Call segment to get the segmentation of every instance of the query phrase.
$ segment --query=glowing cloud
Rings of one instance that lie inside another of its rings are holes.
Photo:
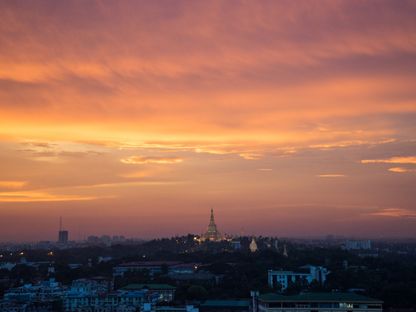
[[[184,160],[183,159],[179,157],[156,157],[136,156],[131,156],[129,157],[120,159],[121,162],[125,164],[175,164],[180,163]]]
[[[381,163],[400,164],[416,164],[416,156],[411,156],[403,157],[399,156],[397,157],[393,157],[385,159],[371,159],[361,160],[361,163],[365,164],[374,163]]]
[[[403,173],[416,172],[416,169],[409,169],[401,167],[391,167],[393,168],[389,168],[388,171],[398,173]]]
[[[346,175],[342,174],[322,174],[318,175],[318,177],[323,178],[335,178],[346,177]]]
[[[0,179],[0,188],[7,189],[19,189],[27,185],[27,181],[1,181]]]
[[[95,196],[90,196],[68,195],[62,195],[52,194],[45,192],[27,191],[25,192],[0,192],[0,202],[21,202],[19,203],[28,202],[53,202],[58,201],[56,202],[67,201],[80,201],[93,200],[98,198]]]
[[[391,217],[396,218],[403,217],[416,218],[416,212],[409,209],[395,208],[383,208],[385,209],[381,209],[378,211],[370,213],[370,215],[376,216],[387,217]]]
[[[57,210],[63,209],[75,218],[81,212],[91,231],[104,232],[111,229],[96,222],[97,217],[114,224],[114,215],[137,223],[119,227],[128,235],[166,235],[186,231],[198,233],[204,225],[204,208],[212,203],[224,214],[224,230],[239,232],[241,228],[276,235],[334,233],[355,235],[357,229],[371,235],[381,232],[379,224],[372,224],[373,216],[361,224],[362,213],[374,211],[362,207],[416,207],[416,199],[412,191],[416,182],[413,169],[416,165],[416,90],[416,31],[416,1],[355,1],[345,0],[249,1],[66,1],[45,0],[41,1],[0,1],[0,240],[42,238],[32,227],[15,228],[15,224],[44,223]],[[377,218],[402,235],[416,235],[416,226],[407,228],[386,218]],[[284,215],[272,219],[277,202],[293,207],[320,206],[320,210],[308,208],[295,218],[297,209],[280,209]],[[337,208],[340,204],[360,206],[346,216]],[[167,226],[154,227],[154,222],[167,222]],[[55,236],[53,224],[44,226]],[[144,214],[153,220],[140,223]],[[48,205],[47,200],[62,203]],[[254,208],[262,212],[253,215]]]
[[[241,153],[238,155],[244,159],[249,160],[257,160],[261,159],[262,155],[257,153]]]

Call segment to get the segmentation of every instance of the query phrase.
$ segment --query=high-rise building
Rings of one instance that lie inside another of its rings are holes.
[[[58,236],[58,243],[63,244],[64,244],[68,243],[69,237],[69,232],[67,230],[63,230],[62,223],[62,217],[60,217],[60,222]]]
[[[69,232],[65,230],[60,230],[59,233],[58,238],[58,242],[64,244],[66,244],[68,241],[69,236]]]
[[[210,221],[206,232],[203,236],[204,239],[207,240],[214,241],[218,241],[222,240],[222,237],[219,231],[218,230],[215,222],[213,209],[211,209]]]

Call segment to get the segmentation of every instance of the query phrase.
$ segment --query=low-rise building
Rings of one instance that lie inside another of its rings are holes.
[[[185,306],[156,306],[155,308],[155,312],[199,312],[199,309],[193,305],[187,305]]]
[[[162,273],[165,266],[168,269],[173,266],[177,265],[182,264],[182,262],[170,261],[141,261],[137,262],[133,262],[123,263],[118,265],[113,268],[113,276],[124,276],[125,273],[130,272],[136,272],[143,271],[147,270],[151,275],[158,274]]]
[[[275,270],[268,270],[268,285],[272,288],[280,288],[280,290],[286,290],[291,283],[304,282],[309,284],[316,281],[322,285],[325,283],[327,276],[329,272],[325,267],[319,266],[306,265],[306,266],[301,267],[299,271]]]
[[[129,291],[143,291],[143,290],[147,291],[151,295],[155,294],[157,297],[157,301],[160,302],[171,302],[174,300],[175,290],[176,292],[176,287],[166,284],[131,284],[122,288],[122,290]]]
[[[52,278],[46,281],[43,281],[37,284],[26,284],[22,286],[8,289],[5,293],[4,296],[5,301],[13,301],[29,303],[34,301],[38,302],[42,302],[58,300],[63,297],[64,290],[60,283],[57,282]]]
[[[148,285],[140,284],[133,284],[116,291],[112,291],[112,286],[110,281],[93,279],[94,280],[84,279],[73,281],[70,289],[65,293],[63,303],[64,310],[70,312],[80,311],[91,312],[127,312],[141,310],[146,306],[152,307],[159,302],[164,302],[173,301],[175,287],[169,285],[159,284],[152,284]]]
[[[200,304],[199,308],[200,312],[249,312],[250,308],[250,300],[246,299],[239,299],[235,300],[207,300],[204,302]]]
[[[333,292],[331,293],[304,293],[289,296],[273,293],[261,295],[253,300],[254,304],[253,308],[253,312],[382,312],[382,301],[353,293],[347,293]]]

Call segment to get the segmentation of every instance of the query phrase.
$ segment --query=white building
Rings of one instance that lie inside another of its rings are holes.
[[[65,293],[63,302],[64,310],[70,312],[86,311],[91,312],[131,312],[144,309],[145,305],[148,305],[152,306],[159,302],[162,295],[160,292],[150,290],[149,288],[143,287],[139,289],[133,287],[122,289],[116,291],[112,291],[109,283],[104,280],[100,281],[84,279],[73,281],[70,289]]]
[[[280,289],[283,290],[287,289],[290,283],[294,283],[303,281],[309,284],[316,281],[322,285],[325,283],[327,276],[329,272],[325,267],[319,266],[306,265],[306,266],[301,267],[302,271],[297,272],[293,271],[279,270],[268,270],[268,283],[271,288],[275,288],[280,286]]]
[[[26,284],[20,287],[12,288],[6,291],[3,298],[7,301],[14,301],[27,302],[38,301],[43,302],[56,300],[61,298],[64,292],[64,290],[60,284],[51,278],[38,284]]]

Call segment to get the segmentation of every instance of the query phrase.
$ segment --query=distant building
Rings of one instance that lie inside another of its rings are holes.
[[[370,250],[371,248],[371,240],[347,240],[344,245],[346,250]]]
[[[118,265],[113,268],[113,276],[122,276],[126,273],[129,272],[148,271],[151,275],[164,273],[163,272],[164,267],[166,267],[168,271],[167,273],[172,270],[172,271],[176,270],[178,272],[190,272],[197,269],[197,265],[193,263],[191,264],[185,264],[181,262],[173,261],[141,261],[139,262],[133,262],[123,263]]]
[[[99,256],[98,259],[98,263],[103,263],[108,262],[114,259],[110,256]]]
[[[257,244],[254,238],[255,237],[253,237],[249,246],[250,251],[253,253],[257,251],[258,249]]]
[[[217,275],[207,271],[196,271],[198,272],[190,273],[169,273],[168,275],[170,279],[174,280],[176,284],[188,284],[192,282],[193,283],[207,283],[213,285],[218,285],[223,277],[223,275]]]
[[[157,301],[160,302],[171,302],[174,300],[175,290],[176,292],[176,287],[166,284],[131,284],[122,288],[121,290],[126,291],[137,290],[141,291],[144,290],[148,291],[148,295],[157,294]]]
[[[149,307],[149,311],[159,300],[160,294],[145,288],[141,289],[121,289],[113,292],[108,286],[109,281],[99,280],[80,279],[73,282],[69,290],[65,292],[63,303],[64,310],[69,312],[88,311],[113,312],[129,312],[144,311],[145,307]]]
[[[279,243],[277,239],[274,239],[273,242],[273,246],[276,251],[279,251]]]
[[[156,306],[155,308],[155,312],[199,312],[199,309],[193,305],[179,306],[167,306],[163,305],[161,306]],[[144,312],[146,311],[145,309]]]
[[[0,300],[0,311],[3,312],[55,312],[56,310],[56,306],[55,302],[22,302],[12,301]]]
[[[193,274],[197,270],[200,265],[201,264],[195,263],[178,263],[180,264],[175,264],[168,266],[168,273],[171,274]]]
[[[69,232],[67,230],[63,230],[62,223],[62,218],[61,216],[60,220],[58,236],[58,243],[63,244],[67,244],[69,239]]]
[[[230,243],[233,249],[236,250],[241,250],[241,241],[237,239],[232,239]]]
[[[284,244],[283,249],[283,256],[288,257],[287,247],[286,244]]]
[[[58,300],[62,297],[63,293],[63,289],[60,283],[56,282],[53,278],[49,279],[49,280],[41,282],[37,284],[26,284],[20,287],[12,288],[8,289],[4,295],[4,300],[10,302],[12,301],[28,303],[33,302],[42,302]]]
[[[58,236],[58,243],[63,244],[67,244],[69,239],[69,232],[66,230],[60,230]]]
[[[306,265],[306,266],[301,267],[302,271],[300,270],[297,272],[293,271],[279,270],[268,270],[268,285],[272,288],[280,287],[281,290],[286,290],[291,283],[301,282],[305,282],[309,284],[315,281],[322,285],[325,283],[327,276],[329,272],[325,267],[319,266]]]
[[[303,293],[296,295],[287,296],[273,293],[261,295],[253,300],[256,306],[253,309],[253,311],[264,312],[296,312],[300,311],[305,312],[360,312],[368,311],[375,312],[382,312],[382,301],[353,293],[345,293],[333,292],[331,293]]]
[[[113,287],[113,283],[111,280],[101,277],[97,277],[95,278],[91,278],[87,279],[85,278],[79,279],[72,281],[71,287],[71,291],[73,291],[79,293],[92,293],[103,294],[112,291]]]
[[[221,241],[223,238],[218,230],[215,222],[213,209],[211,209],[210,221],[207,229],[206,233],[202,236],[203,240],[216,241]]]
[[[17,265],[16,263],[6,262],[2,263],[0,263],[0,269],[4,269],[10,271]]]

